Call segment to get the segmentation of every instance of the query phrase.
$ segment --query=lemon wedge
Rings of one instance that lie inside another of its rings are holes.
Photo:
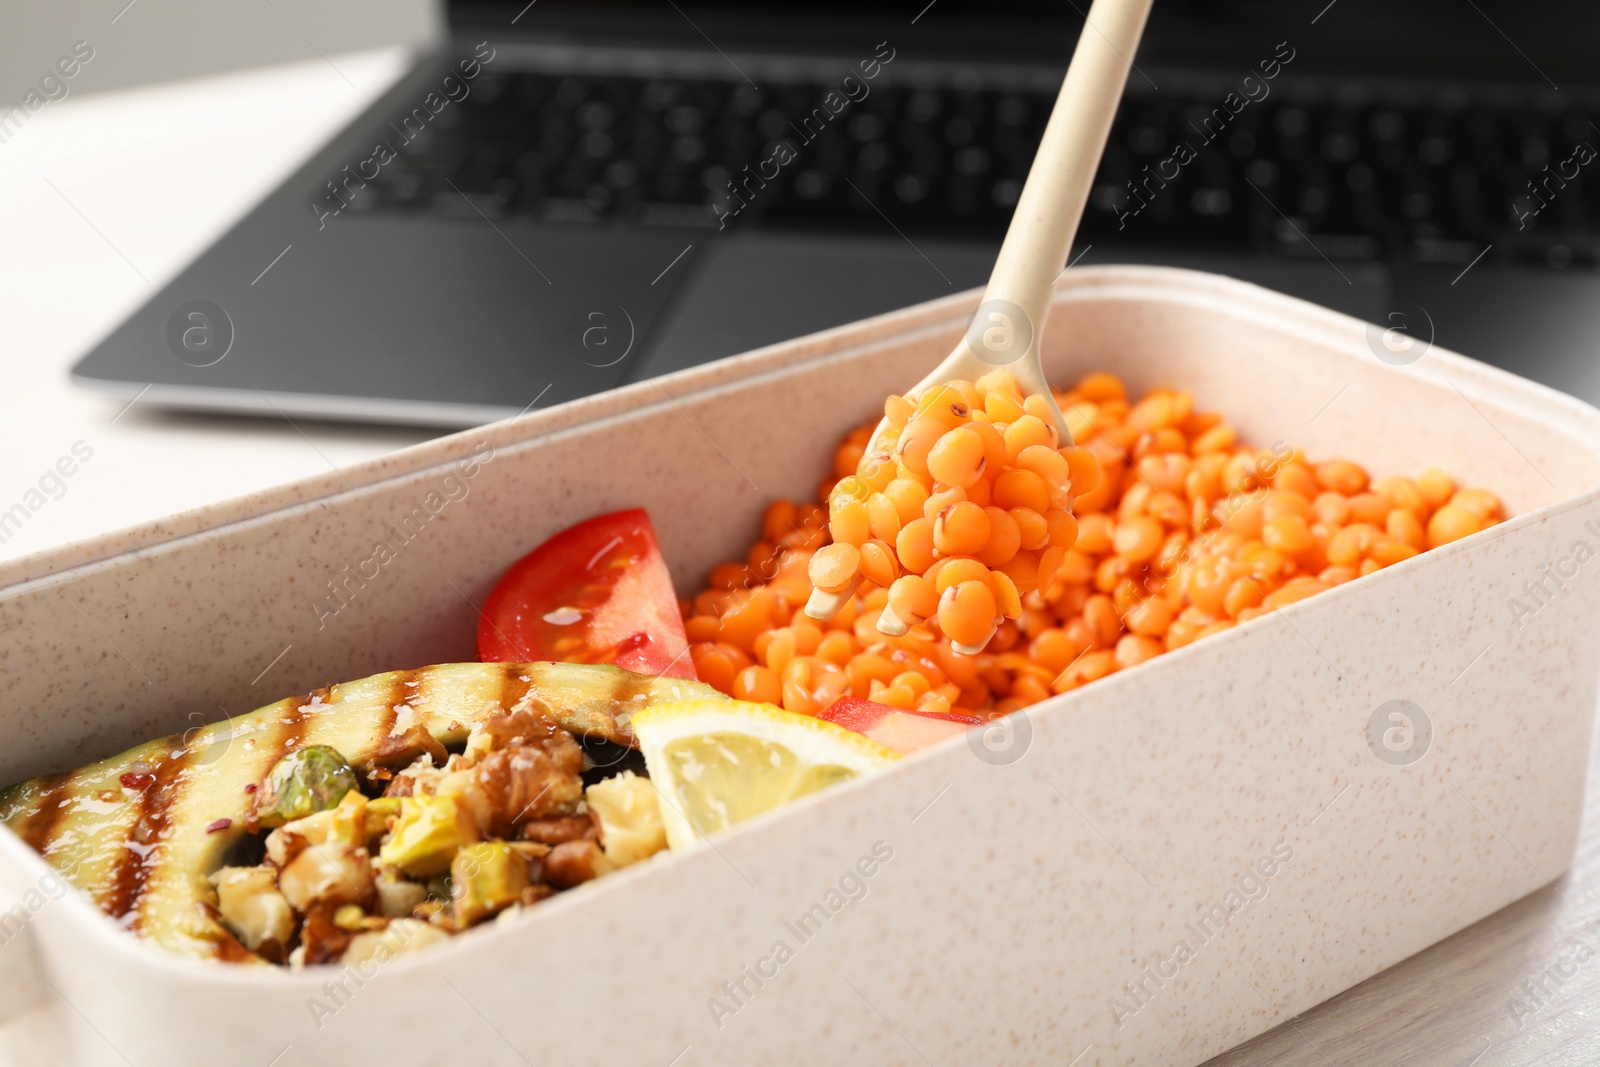
[[[661,793],[661,812],[670,848],[689,848],[699,839],[835,783],[864,774],[900,759],[899,754],[863,735],[823,720],[752,702],[699,700],[653,706],[634,713],[630,725],[637,737],[651,777]]]

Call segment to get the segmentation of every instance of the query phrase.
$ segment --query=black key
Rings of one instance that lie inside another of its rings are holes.
[[[861,143],[875,142],[883,138],[886,128],[883,119],[877,115],[870,112],[856,115],[850,119],[847,125],[847,132],[852,139]]]
[[[1373,113],[1368,124],[1368,131],[1373,138],[1380,142],[1391,142],[1398,141],[1406,131],[1406,121],[1399,111],[1391,109],[1379,109]]]
[[[1143,157],[1154,157],[1167,146],[1167,136],[1165,131],[1155,125],[1142,124],[1135,127],[1130,131],[1126,142],[1130,150],[1136,155]]]
[[[918,90],[913,92],[907,102],[905,118],[910,124],[923,125],[931,124],[939,115],[942,109],[942,102],[938,94],[929,90]]]
[[[988,171],[991,163],[990,154],[983,148],[975,146],[967,146],[957,151],[952,160],[953,168],[957,174],[967,177],[978,177]]]
[[[881,143],[872,143],[862,147],[857,154],[857,165],[863,170],[870,172],[882,171],[888,164],[891,158],[889,149]]]
[[[963,116],[955,116],[945,123],[944,130],[944,138],[946,143],[954,147],[959,147],[969,144],[972,140],[975,132],[973,124],[970,120]]]
[[[611,128],[615,119],[615,112],[611,105],[602,100],[594,100],[582,105],[576,112],[577,126],[587,131],[606,131]]]
[[[1262,157],[1249,162],[1244,171],[1244,178],[1265,192],[1271,190],[1277,183],[1279,176],[1279,167],[1270,160]]]
[[[680,136],[698,134],[705,124],[705,116],[701,109],[691,104],[680,104],[672,107],[665,114],[665,125],[669,132]]]
[[[1030,110],[1026,98],[1013,94],[1008,94],[999,98],[995,107],[995,119],[1001,126],[1014,128],[1023,126],[1029,118]]]
[[[1336,164],[1349,163],[1355,159],[1359,150],[1359,143],[1353,134],[1343,131],[1332,131],[1323,137],[1320,146],[1321,157],[1327,162]]]
[[[755,87],[747,84],[741,84],[735,87],[728,110],[730,116],[745,117],[756,113],[762,105],[764,97],[761,91]]]
[[[1455,156],[1455,146],[1448,138],[1440,134],[1431,134],[1420,141],[1417,147],[1417,157],[1420,162],[1429,167],[1438,167],[1447,163]]]
[[[1306,136],[1310,129],[1310,117],[1304,108],[1296,106],[1286,106],[1278,109],[1276,117],[1276,130],[1283,138],[1298,139]]]

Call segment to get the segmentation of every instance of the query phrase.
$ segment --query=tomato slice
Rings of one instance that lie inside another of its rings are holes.
[[[635,672],[696,680],[677,597],[646,510],[632,509],[593,517],[553,536],[514,564],[497,583],[484,606],[478,630],[479,657],[485,662],[525,662],[543,660],[612,664]]]

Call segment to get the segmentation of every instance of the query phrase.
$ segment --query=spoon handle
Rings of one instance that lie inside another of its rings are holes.
[[[985,292],[985,300],[1004,299],[1018,306],[1031,324],[1034,346],[1041,336],[1053,284],[1062,271],[1083,212],[1151,5],[1153,0],[1094,0],[1019,200]]]

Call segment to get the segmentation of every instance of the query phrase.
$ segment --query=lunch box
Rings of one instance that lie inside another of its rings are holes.
[[[1349,457],[1380,477],[1437,467],[1503,498],[1510,520],[1084,687],[742,825],[688,852],[658,856],[428,950],[370,968],[277,969],[188,962],[137,939],[70,890],[8,829],[0,836],[0,1059],[17,1064],[659,1064],[828,1063],[1195,1064],[1296,1015],[1559,877],[1574,855],[1600,668],[1600,413],[1574,399],[1403,335],[1249,285],[1202,273],[1143,267],[1070,269],[1059,282],[1045,340],[1052,381],[1108,368],[1139,389],[1181,386],[1264,450],[1284,441],[1314,458]],[[0,783],[60,770],[338,680],[472,656],[478,605],[508,563],[566,525],[609,509],[648,507],[680,592],[697,590],[714,563],[743,556],[771,499],[812,499],[838,439],[949,351],[981,297],[973,291],[428,443],[375,461],[0,566]]]

